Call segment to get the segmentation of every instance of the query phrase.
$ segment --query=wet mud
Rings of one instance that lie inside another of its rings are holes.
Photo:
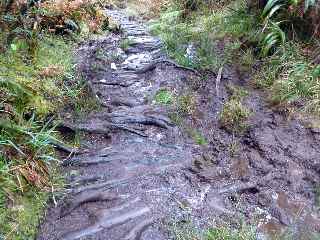
[[[83,143],[85,150],[64,160],[63,168],[67,181],[67,188],[56,206],[50,206],[39,229],[38,240],[74,240],[78,239],[111,240],[157,240],[174,239],[170,226],[176,223],[191,222],[194,228],[204,229],[220,221],[236,223],[243,219],[257,226],[260,232],[268,235],[289,229],[293,234],[293,239],[308,239],[311,231],[320,232],[320,214],[317,202],[320,193],[317,187],[320,182],[320,131],[296,117],[289,118],[269,107],[262,94],[250,88],[236,73],[232,68],[225,69],[219,82],[214,74],[208,76],[205,80],[195,72],[177,65],[170,61],[165,54],[161,40],[149,34],[142,22],[130,19],[120,10],[107,10],[110,17],[121,26],[121,30],[82,44],[77,51],[79,59],[79,67],[86,78],[93,94],[101,106],[101,110],[89,114],[83,120],[67,121],[63,124],[64,131],[74,133],[80,131],[87,133]],[[243,134],[232,134],[221,127],[218,116],[230,95],[227,88],[228,84],[241,85],[251,92],[244,102],[253,113],[248,121],[248,127]],[[193,110],[183,114],[179,121],[173,117],[180,113],[176,105],[158,105],[154,99],[159,90],[169,90],[177,96],[192,95]],[[197,131],[205,140],[205,144],[198,145],[191,133]],[[129,39],[130,45],[123,48],[123,39]]]

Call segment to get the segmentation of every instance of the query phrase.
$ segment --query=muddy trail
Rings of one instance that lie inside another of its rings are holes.
[[[126,17],[122,10],[108,10],[108,15],[121,26],[121,30],[80,45],[78,51],[80,68],[88,80],[89,85],[102,106],[101,110],[90,114],[81,120],[65,122],[60,130],[71,135],[80,130],[86,134],[82,142],[83,150],[64,160],[63,167],[67,180],[67,188],[56,206],[51,204],[39,229],[38,240],[70,240],[83,239],[106,240],[156,240],[175,239],[172,229],[189,223],[194,229],[203,229],[224,222],[236,225],[243,217],[251,224],[258,226],[259,232],[269,234],[287,229],[294,233],[294,239],[308,239],[310,231],[320,231],[320,214],[317,205],[317,186],[320,182],[320,130],[312,127],[298,119],[289,119],[282,114],[270,109],[260,93],[251,89],[245,103],[254,113],[249,119],[247,132],[240,134],[232,134],[220,127],[219,113],[230,95],[226,86],[230,83],[248,88],[245,79],[241,79],[231,67],[224,70],[221,81],[216,82],[217,77],[213,74],[204,81],[196,72],[181,67],[168,59],[159,38],[150,35],[141,21]],[[185,114],[178,127],[172,119],[178,111],[173,105],[159,105],[153,100],[160,89],[167,89],[179,95],[192,94],[195,107],[191,114]],[[207,141],[203,146],[197,144],[190,132],[199,131]],[[123,39],[130,39],[130,45],[124,50],[120,48]]]

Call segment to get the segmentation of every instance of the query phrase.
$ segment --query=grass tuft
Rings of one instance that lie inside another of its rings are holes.
[[[119,46],[120,46],[121,49],[126,52],[129,48],[131,46],[132,42],[130,39],[126,38],[127,39],[122,39]]]
[[[220,115],[220,122],[223,127],[230,131],[235,132],[241,132],[246,129],[245,120],[250,116],[250,112],[240,101],[235,99],[232,99],[225,103],[222,111]]]
[[[195,96],[191,93],[187,93],[189,94],[182,95],[178,97],[177,102],[177,110],[179,114],[184,115],[191,115],[195,112],[196,108],[196,100]]]
[[[174,96],[173,95],[170,91],[163,89],[164,90],[159,90],[155,96],[155,100],[157,104],[168,105],[173,104],[174,100]]]
[[[57,177],[56,168],[57,160],[51,142],[59,142],[55,131],[52,117],[65,108],[76,112],[76,105],[82,112],[85,106],[78,100],[82,98],[84,90],[83,80],[75,72],[75,67],[72,54],[73,44],[65,40],[61,37],[46,35],[39,44],[38,49],[32,60],[29,58],[24,45],[17,42],[17,48],[9,50],[5,53],[0,53],[0,151],[0,235],[9,240],[16,240],[34,239],[38,225],[47,201],[51,193],[62,186],[62,181]]]
[[[256,235],[254,230],[247,227],[243,227],[239,230],[236,230],[236,231],[226,227],[222,227],[218,228],[214,228],[207,231],[205,239],[208,240],[254,240],[256,239]]]
[[[242,88],[231,85],[230,86],[229,84],[228,89],[231,95],[230,99],[225,103],[222,110],[220,114],[220,118],[219,119],[222,126],[229,131],[241,133],[242,132],[246,129],[246,126],[245,121],[248,119],[251,114],[250,110],[242,103],[243,99],[248,95],[248,92]]]

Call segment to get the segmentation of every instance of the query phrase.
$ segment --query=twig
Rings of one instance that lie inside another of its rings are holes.
[[[158,60],[154,63],[161,63],[163,62],[168,63],[173,65],[177,68],[187,70],[192,72],[196,74],[197,75],[201,75],[198,71],[192,68],[183,66],[178,64],[175,62],[171,60],[167,59],[162,59]]]
[[[219,98],[219,88],[222,76],[223,67],[220,67],[218,73],[216,80],[215,86],[216,90],[216,94]]]
[[[56,142],[50,142],[51,145],[57,149],[66,153],[68,153],[72,155],[77,155],[85,153],[87,151],[82,151],[76,148],[71,148],[63,144]]]
[[[236,193],[243,192],[247,190],[252,189],[257,187],[257,183],[241,183],[239,184],[234,185],[230,186],[227,186],[219,190],[218,194],[232,193]]]

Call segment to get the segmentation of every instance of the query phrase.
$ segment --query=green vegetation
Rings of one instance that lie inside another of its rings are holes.
[[[242,132],[246,127],[244,121],[250,116],[250,112],[239,100],[235,99],[231,99],[225,103],[222,111],[220,115],[220,122],[223,127],[230,131],[235,132]]]
[[[187,127],[185,127],[185,130],[189,136],[193,139],[196,144],[201,145],[206,145],[208,144],[207,140],[200,132],[193,128]]]
[[[85,29],[95,32],[100,31],[106,24],[98,3],[93,1],[89,3],[85,1],[69,1],[59,5],[54,1],[47,1],[38,5],[15,1],[2,1],[0,5],[1,30],[0,37],[0,196],[0,239],[17,240],[34,239],[38,225],[49,197],[54,199],[56,190],[63,186],[63,181],[57,172],[57,160],[53,145],[61,142],[55,128],[59,113],[74,112],[76,117],[92,109],[94,101],[85,101],[87,94],[85,84],[80,75],[76,74],[75,63],[73,57],[74,40],[83,35]]]
[[[185,66],[217,72],[219,68],[230,64],[239,66],[240,71],[248,71],[253,73],[253,80],[257,87],[268,90],[271,102],[282,107],[293,107],[298,110],[311,113],[320,114],[319,73],[319,54],[317,40],[319,38],[318,23],[320,19],[320,15],[317,11],[318,2],[309,0],[301,1],[285,1],[269,0],[266,5],[261,5],[261,1],[252,1],[246,2],[241,0],[216,2],[217,1],[199,1],[195,0],[177,1],[172,0],[158,20],[151,22],[150,27],[154,34],[160,35],[166,44],[166,50],[171,57],[175,58],[177,62]],[[252,68],[256,61],[260,63]],[[235,110],[239,110],[239,104],[237,104]],[[190,48],[190,42],[194,47]]]
[[[202,231],[196,229],[189,223],[186,224],[177,224],[173,226],[173,232],[176,240],[256,240],[256,233],[255,229],[249,227],[244,225],[238,229],[234,230],[227,226],[212,227],[212,228]]]
[[[127,51],[131,45],[132,43],[132,41],[130,39],[126,38],[124,39],[122,39],[120,43],[120,47],[123,51]]]
[[[214,228],[209,230],[206,234],[206,240],[254,240],[256,239],[256,235],[254,230],[250,229],[247,227],[243,227],[240,229],[236,231],[226,227],[221,227],[219,228]]]
[[[320,72],[320,68],[311,63],[303,53],[302,46],[296,43],[290,42],[284,45],[285,49],[284,51],[280,51],[265,60],[266,61],[263,67],[262,66],[263,71],[256,72],[255,79],[256,85],[259,87],[266,88],[271,90],[270,98],[274,104],[290,106],[290,105],[294,106],[296,102],[306,101],[301,110],[303,110],[307,112],[320,113],[320,86],[319,82]]]
[[[57,178],[55,172],[56,159],[52,143],[59,142],[56,136],[52,119],[46,117],[62,109],[65,104],[76,105],[83,87],[81,80],[74,73],[74,65],[72,55],[72,45],[61,38],[49,35],[42,38],[33,59],[28,59],[29,54],[25,50],[24,45],[16,41],[17,49],[10,49],[0,55],[0,86],[1,90],[0,117],[0,147],[1,151],[0,162],[1,180],[0,203],[0,231],[5,239],[32,239],[50,192],[54,191],[61,186],[61,182]]]
[[[193,138],[196,143],[196,144],[201,145],[206,145],[208,144],[206,138],[199,133],[198,131],[194,130],[190,132],[191,137]]]
[[[242,103],[243,99],[248,95],[247,91],[239,87],[238,87],[230,85],[228,87],[231,95],[230,99],[226,102],[225,102],[222,110],[220,114],[220,121],[221,125],[229,131],[233,132],[237,132],[239,133],[244,131],[246,127],[246,126],[245,122],[250,115],[251,113],[249,109]]]
[[[168,105],[173,104],[174,101],[174,97],[172,93],[168,90],[162,89],[164,90],[159,90],[155,96],[155,100],[157,104],[159,104]]]
[[[238,141],[237,140],[233,140],[230,144],[229,147],[229,151],[230,155],[232,158],[237,156],[239,152],[240,148],[240,145]]]
[[[189,12],[186,16],[186,9],[181,9],[182,5],[177,2],[170,5],[165,13],[163,13],[159,20],[151,23],[150,27],[153,33],[161,36],[166,44],[166,49],[169,55],[182,65],[196,68],[204,70],[211,70],[216,71],[222,66],[231,62],[234,55],[240,47],[241,43],[239,39],[250,32],[253,36],[257,33],[252,30],[255,24],[255,20],[252,16],[248,15],[244,8],[235,13],[232,7],[223,9],[220,8],[216,10],[208,8],[207,4],[200,4],[195,12]],[[190,56],[187,52],[191,42],[195,47],[195,53]],[[220,41],[229,36],[222,44]],[[235,5],[243,5],[236,2]],[[226,18],[227,14],[230,17]]]
[[[177,111],[180,115],[184,116],[185,115],[191,115],[195,112],[196,108],[196,101],[195,97],[192,93],[189,93],[182,95],[177,98],[177,104],[176,102],[177,107]]]
[[[195,96],[190,93],[185,94],[177,97],[173,95],[173,93],[165,89],[160,89],[155,96],[155,103],[163,105],[173,105],[176,110],[169,115],[171,119],[175,124],[179,125],[184,128],[187,134],[194,140],[196,144],[201,145],[207,145],[207,141],[205,137],[201,133],[195,129],[191,128],[187,126],[183,126],[183,121],[186,116],[191,115],[195,112],[196,108]]]

